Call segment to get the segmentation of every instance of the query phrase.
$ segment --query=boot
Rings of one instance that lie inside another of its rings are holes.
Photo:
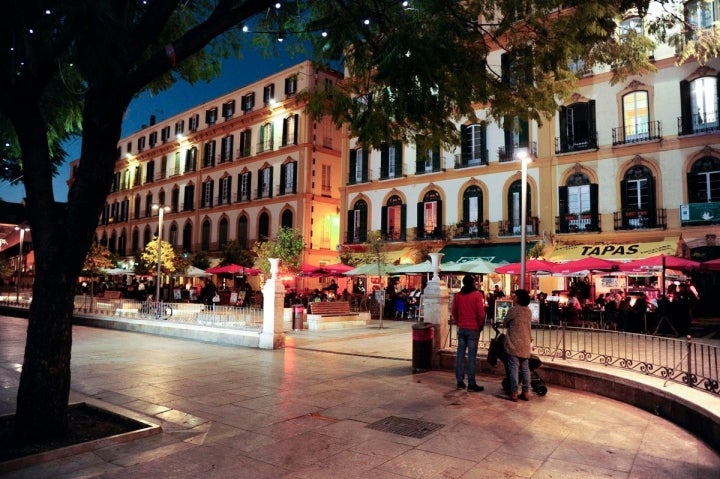
[[[529,395],[528,391],[524,391],[517,397],[521,400],[525,401],[529,401]]]
[[[516,392],[514,392],[510,394],[510,400],[513,402],[517,402],[518,400],[518,393]]]

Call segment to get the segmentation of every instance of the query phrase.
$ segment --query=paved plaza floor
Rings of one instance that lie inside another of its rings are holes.
[[[111,330],[74,327],[71,401],[93,398],[140,414],[163,427],[163,433],[0,474],[8,478],[405,478],[719,478],[720,456],[708,445],[672,423],[629,405],[599,396],[551,385],[547,396],[533,396],[529,402],[512,403],[503,397],[498,377],[480,377],[486,391],[477,394],[455,389],[454,373],[445,370],[412,374],[412,347],[410,323],[385,321],[382,330],[375,324],[352,330],[288,333],[286,349],[274,351],[232,347]],[[0,414],[13,413],[25,340],[27,320],[0,316]]]

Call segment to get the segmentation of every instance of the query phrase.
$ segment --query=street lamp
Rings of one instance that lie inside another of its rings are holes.
[[[515,157],[521,161],[521,246],[520,259],[521,257],[520,274],[520,281],[519,285],[520,289],[525,289],[526,260],[527,210],[527,165],[531,160],[528,149],[526,148],[516,150]]]
[[[161,260],[162,242],[163,222],[164,212],[169,212],[171,207],[154,204],[152,206],[152,210],[158,210],[159,215],[158,218],[158,235],[157,258],[157,273],[156,296],[156,302],[160,303],[161,279]]]
[[[25,232],[30,231],[30,227],[17,225],[13,228],[19,232],[20,236],[19,247],[19,251],[18,270],[16,288],[16,303],[19,303],[19,292],[22,275],[23,267],[23,248]]]

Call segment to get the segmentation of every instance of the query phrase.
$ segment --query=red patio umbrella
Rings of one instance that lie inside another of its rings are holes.
[[[713,270],[717,271],[720,270],[720,258],[716,258],[718,259],[710,260],[701,263],[701,269],[708,270]]]
[[[235,275],[254,276],[259,275],[261,271],[259,269],[235,264],[227,264],[225,265],[212,267],[204,271],[213,274],[224,274]]]
[[[674,256],[658,255],[649,257],[632,260],[629,262],[621,264],[620,271],[628,272],[647,271],[653,270],[658,271],[666,269],[673,269],[685,271],[689,271],[700,267],[700,262],[679,257]]]
[[[525,269],[526,273],[550,273],[556,264],[550,261],[539,259],[530,259],[526,261],[526,267]],[[521,262],[511,263],[496,267],[494,273],[519,275],[521,268]]]
[[[565,263],[555,265],[551,272],[555,274],[572,274],[584,271],[609,271],[618,270],[620,264],[619,262],[591,256],[590,256],[576,260],[569,261]]]

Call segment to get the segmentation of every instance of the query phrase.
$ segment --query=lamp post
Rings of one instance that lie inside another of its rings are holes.
[[[169,212],[170,210],[169,206],[164,206],[156,204],[153,204],[152,208],[153,210],[157,209],[159,214],[158,219],[158,235],[157,258],[157,273],[156,296],[156,302],[160,303],[161,281],[161,258],[162,244],[163,222],[164,212]]]
[[[521,225],[520,280],[519,285],[520,289],[525,289],[526,259],[526,237],[527,233],[526,229],[527,221],[527,164],[531,159],[527,148],[523,148],[516,151],[516,156],[521,162]]]
[[[20,236],[19,247],[18,272],[17,276],[16,291],[16,303],[19,303],[19,292],[22,275],[23,267],[23,249],[25,232],[30,231],[30,227],[16,225],[14,228],[15,230],[19,231]]]

